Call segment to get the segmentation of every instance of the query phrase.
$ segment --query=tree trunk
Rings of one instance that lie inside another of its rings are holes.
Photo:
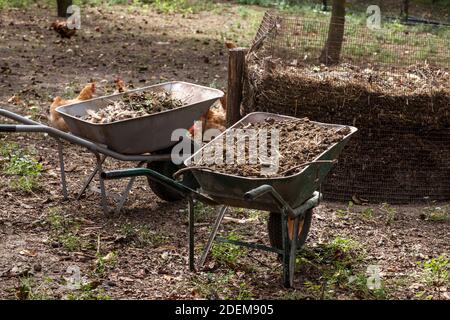
[[[402,0],[401,17],[402,20],[406,22],[408,21],[409,13],[409,0]]]
[[[71,4],[72,6],[72,0],[57,0],[57,3],[58,17],[64,17],[64,18],[68,17],[67,10],[67,9]]]
[[[332,5],[332,14],[329,28],[328,37],[324,49],[323,49],[319,60],[326,65],[331,65],[339,63],[340,57],[343,41],[344,36],[345,20],[345,8],[346,0],[333,0]]]

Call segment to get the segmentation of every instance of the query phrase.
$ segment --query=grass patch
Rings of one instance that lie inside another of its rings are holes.
[[[19,8],[23,8],[28,6],[32,4],[34,2],[30,0],[0,0],[0,9],[11,7]]]
[[[371,208],[366,208],[361,212],[361,216],[363,220],[368,221],[373,220],[374,216],[374,210]]]
[[[448,282],[449,278],[449,259],[444,255],[440,255],[439,257],[428,260],[424,262],[418,263],[422,268],[424,281],[429,285],[437,287],[444,285]]]
[[[29,193],[39,188],[39,180],[41,176],[42,168],[42,164],[37,161],[34,157],[34,154],[30,150],[22,149],[18,145],[8,143],[0,146],[0,167],[5,174],[14,177],[10,183],[12,188],[18,190]]]
[[[53,241],[59,244],[67,250],[70,251],[78,251],[85,247],[89,247],[87,243],[80,237],[79,233],[80,225],[78,221],[70,215],[66,215],[57,208],[50,208],[47,215],[45,223],[49,225],[50,229],[50,236]]]
[[[397,218],[397,210],[387,203],[383,203],[380,208],[380,210],[386,214],[386,225],[391,225]]]
[[[365,254],[358,242],[350,238],[341,237],[337,237],[330,241],[313,248],[305,247],[299,254],[297,258],[297,266],[300,273],[308,276],[304,283],[304,291],[292,293],[285,298],[292,299],[335,299],[338,292],[343,293],[350,294],[357,298],[366,299],[387,299],[387,294],[386,289],[379,276],[374,277],[374,274],[369,267],[364,264]],[[374,278],[377,282],[374,286]]]
[[[421,217],[425,220],[436,222],[444,222],[448,220],[449,218],[449,210],[448,205],[443,206],[439,206],[431,205],[432,206],[425,207],[422,212]]]
[[[194,219],[196,223],[204,222],[212,216],[214,215],[215,211],[215,207],[209,206],[204,204],[200,202],[195,202],[194,207]]]
[[[388,299],[388,295],[384,283],[380,282],[380,287],[371,287],[370,284],[371,278],[366,275],[367,274],[362,273],[358,273],[349,279],[348,286],[353,293],[358,297],[363,299],[367,299],[384,300]]]
[[[430,259],[426,261],[417,263],[421,269],[419,274],[420,276],[420,281],[427,285],[426,290],[416,293],[416,298],[423,300],[441,299],[441,288],[448,286],[449,278],[450,262],[446,254],[443,254],[435,258]]]
[[[95,262],[95,266],[94,273],[98,276],[103,277],[106,273],[109,270],[113,268],[117,265],[117,253],[115,252],[109,252],[107,255],[103,256],[102,255],[98,253],[97,255],[97,259]]]
[[[158,12],[166,14],[182,13],[183,14],[192,14],[197,13],[203,11],[209,11],[214,9],[214,3],[210,1],[204,0],[174,0],[170,1],[164,0],[155,0],[152,5]]]
[[[124,223],[120,229],[120,233],[123,238],[126,242],[131,242],[138,247],[144,247],[151,246],[155,247],[167,243],[168,237],[150,230],[147,226],[143,225],[134,225],[130,223]]]
[[[233,269],[237,268],[239,264],[239,259],[246,255],[247,251],[246,249],[234,244],[228,243],[220,242],[214,244],[211,251],[212,257],[221,264],[229,267]],[[227,239],[236,241],[240,239],[238,237],[234,232],[230,232]]]
[[[39,284],[37,284],[35,279],[31,277],[21,277],[19,280],[19,284],[15,291],[16,291],[16,295],[17,299],[22,300],[51,300],[51,291],[47,288],[47,284],[53,281],[53,280],[49,278]]]
[[[346,218],[351,213],[354,206],[354,203],[351,201],[350,200],[346,209],[339,209],[336,211],[336,215],[340,218]]]
[[[90,284],[85,284],[87,285],[82,285],[80,289],[73,292],[67,295],[66,298],[68,300],[110,300],[112,299],[109,295],[105,294],[104,290],[95,288]]]
[[[238,277],[236,275],[234,271],[229,271],[228,273],[223,275],[211,273],[200,275],[196,275],[191,281],[194,286],[194,292],[198,295],[205,299],[237,300],[251,300],[254,296],[252,292],[252,288],[244,281]]]

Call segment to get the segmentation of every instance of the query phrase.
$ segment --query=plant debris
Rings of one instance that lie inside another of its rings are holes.
[[[276,172],[266,173],[264,169],[270,165],[266,160],[259,157],[256,163],[249,162],[251,151],[249,138],[245,142],[245,163],[241,164],[237,159],[230,164],[227,158],[227,144],[223,149],[223,157],[217,161],[207,155],[215,155],[213,151],[215,144],[225,141],[227,133],[223,136],[224,139],[215,141],[204,149],[203,157],[196,164],[196,166],[206,166],[215,171],[246,177],[278,177],[289,176],[297,173],[304,169],[303,164],[313,161],[321,154],[335,144],[343,139],[350,131],[350,127],[342,127],[340,128],[323,126],[313,122],[306,118],[291,120],[280,120],[269,117],[262,122],[250,123],[246,125],[244,130],[255,130],[258,134],[267,130],[267,146],[269,158],[272,158],[271,149],[272,137],[270,133],[273,128],[279,132],[279,137],[278,150],[275,146],[274,151],[278,153],[278,167]],[[237,151],[238,139],[234,138],[234,149]],[[258,142],[258,148],[259,154],[261,154],[260,147]],[[227,161],[219,161],[222,159],[227,159]],[[238,152],[234,152],[235,157]]]
[[[125,93],[120,100],[113,101],[105,107],[96,111],[88,109],[87,114],[81,117],[83,120],[98,124],[103,124],[140,117],[151,114],[167,110],[178,108],[185,104],[179,99],[173,98],[169,92],[164,91],[162,92],[141,92]]]

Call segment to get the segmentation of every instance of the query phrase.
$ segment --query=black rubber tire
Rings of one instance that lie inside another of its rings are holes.
[[[154,181],[147,177],[148,183],[154,194],[158,196],[159,198],[168,202],[172,202],[177,201],[183,199],[183,196],[177,193],[176,192],[160,183]],[[173,179],[173,174],[181,168],[170,161],[156,161],[147,164],[147,168],[151,169],[168,177]]]
[[[269,238],[271,246],[276,248],[282,250],[283,246],[282,243],[282,218],[280,213],[270,212],[267,226],[268,230]],[[306,212],[302,228],[299,232],[297,240],[297,248],[299,249],[303,246],[307,239],[311,224],[313,212],[313,209],[311,209]]]

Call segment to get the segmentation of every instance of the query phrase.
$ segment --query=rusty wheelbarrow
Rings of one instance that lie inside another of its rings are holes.
[[[294,277],[296,252],[304,243],[308,234],[314,209],[321,201],[320,185],[330,171],[338,156],[357,129],[349,126],[350,131],[342,140],[332,145],[313,161],[305,165],[301,171],[286,177],[270,178],[250,178],[216,172],[206,168],[187,167],[181,171],[192,173],[201,188],[195,189],[183,183],[150,169],[139,168],[111,171],[102,173],[103,179],[115,179],[127,177],[146,176],[154,182],[186,199],[188,203],[189,219],[189,263],[191,270],[195,270],[194,249],[194,200],[211,205],[219,205],[218,213],[209,238],[199,262],[199,267],[203,265],[215,239],[224,216],[229,206],[270,211],[268,229],[271,246],[251,243],[221,238],[217,238],[218,241],[226,242],[245,247],[277,253],[282,257],[283,269],[283,284],[287,287],[292,286]],[[261,112],[249,114],[209,143],[213,143],[230,130],[244,127],[251,122],[263,122],[267,117],[283,120],[296,118]],[[332,127],[338,129],[346,126],[319,123],[315,123],[321,126]],[[186,165],[197,154],[185,160]],[[207,148],[207,144],[197,153]]]

